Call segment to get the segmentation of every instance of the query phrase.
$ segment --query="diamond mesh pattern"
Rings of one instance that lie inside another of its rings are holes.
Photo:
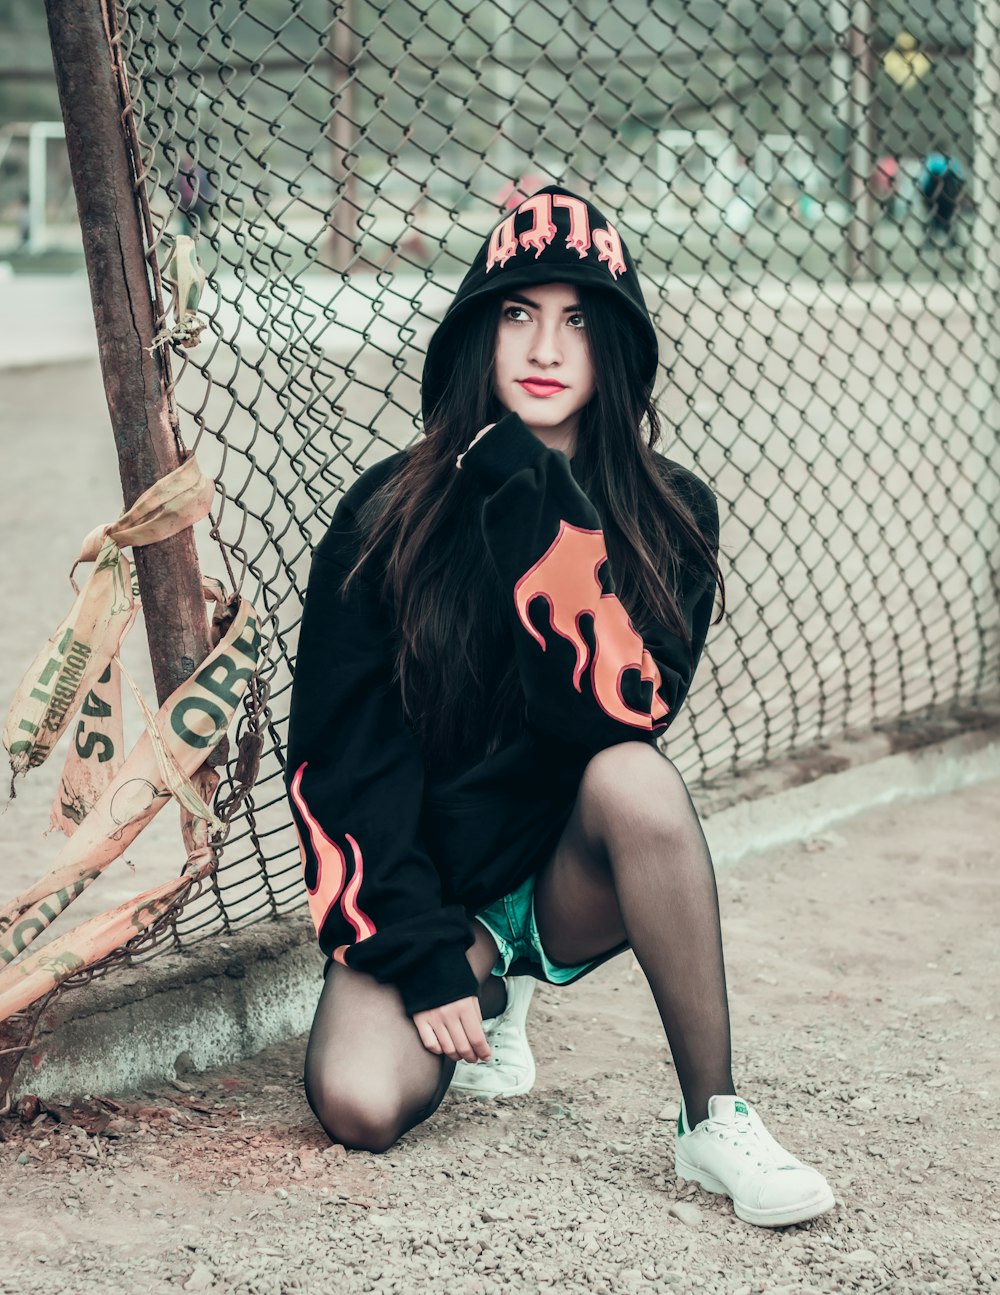
[[[342,491],[368,465],[419,436],[419,379],[425,342],[489,226],[522,195],[550,181],[593,193],[635,254],[661,339],[661,450],[697,469],[720,494],[730,616],[713,634],[698,684],[666,748],[690,781],[701,782],[933,706],[970,705],[996,679],[998,610],[991,558],[997,543],[997,133],[996,4],[882,4],[607,0],[479,0],[469,8],[444,0],[345,0],[124,0],[117,8],[157,243],[193,231],[210,281],[203,306],[210,322],[198,349],[174,352],[174,397],[203,466],[221,482],[218,532],[237,582],[267,620],[266,658],[255,706],[267,735],[258,782],[234,818],[216,883],[179,916],[180,943],[299,906],[304,898],[280,773],[291,673],[308,561]]]

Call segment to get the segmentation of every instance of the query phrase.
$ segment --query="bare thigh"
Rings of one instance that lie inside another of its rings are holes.
[[[554,962],[571,965],[599,957],[626,943],[627,937],[605,848],[591,819],[588,786],[585,779],[579,790],[570,816],[551,857],[538,873],[534,894],[535,914],[539,937],[548,957]]]

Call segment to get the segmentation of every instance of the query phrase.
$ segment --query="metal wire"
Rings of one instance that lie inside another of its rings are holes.
[[[236,751],[218,792],[231,823],[218,873],[174,920],[176,945],[297,908],[305,898],[281,777],[291,675],[308,561],[341,493],[366,466],[419,436],[419,377],[425,343],[492,220],[550,181],[590,194],[612,216],[639,263],[664,358],[656,399],[666,431],[661,450],[709,479],[722,501],[724,558],[732,612],[711,639],[698,684],[665,747],[691,782],[705,783],[842,734],[936,707],[968,706],[996,683],[998,608],[991,558],[997,543],[997,248],[996,0],[971,8],[689,0],[666,3],[542,0],[460,7],[448,0],[329,3],[325,0],[119,0],[115,13],[155,257],[178,231],[195,233],[208,280],[203,343],[174,353],[171,397],[222,497],[213,528],[233,580],[264,617],[264,666],[238,725]]]

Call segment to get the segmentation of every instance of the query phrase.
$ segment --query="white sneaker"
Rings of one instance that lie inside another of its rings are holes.
[[[491,1049],[491,1059],[487,1062],[458,1062],[449,1088],[482,1098],[517,1095],[529,1092],[535,1083],[536,1066],[526,1035],[526,1015],[537,982],[533,976],[504,976],[508,1002],[501,1015],[483,1021],[484,1032]]]
[[[697,1181],[705,1191],[730,1195],[737,1216],[750,1223],[771,1228],[806,1221],[832,1208],[836,1202],[826,1178],[784,1150],[767,1131],[757,1113],[745,1100],[731,1095],[715,1095],[708,1100],[708,1117],[689,1131],[683,1106],[679,1117],[674,1167],[679,1177]]]

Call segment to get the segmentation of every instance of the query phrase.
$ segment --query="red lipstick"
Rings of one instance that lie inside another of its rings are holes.
[[[519,385],[532,396],[541,397],[549,396],[565,389],[565,385],[553,379],[531,378],[518,380]]]

